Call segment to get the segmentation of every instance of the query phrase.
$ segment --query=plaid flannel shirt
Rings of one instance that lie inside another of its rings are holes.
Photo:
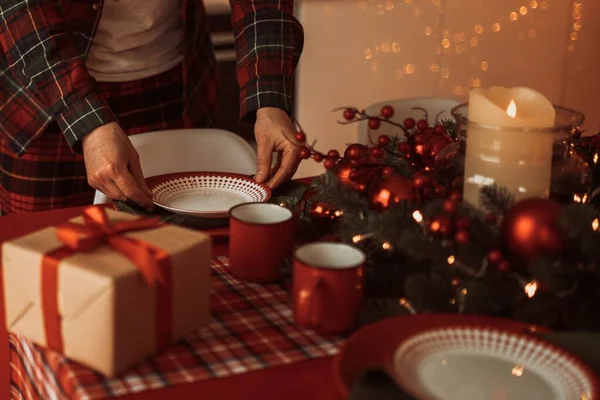
[[[85,60],[101,15],[103,0],[3,0],[0,4],[0,41],[3,51],[0,55],[0,131],[16,154],[23,154],[33,139],[44,131],[53,120],[57,122],[74,152],[80,151],[78,144],[85,135],[101,125],[117,119],[95,88],[95,81],[86,71]],[[302,50],[304,37],[301,25],[293,16],[293,0],[230,0],[237,55],[237,79],[240,86],[241,121],[252,123],[257,110],[262,107],[277,107],[292,113],[292,76]],[[183,69],[184,93],[184,116],[187,126],[211,123],[216,111],[218,96],[217,68],[209,32],[206,11],[201,0],[182,0],[182,14],[185,30],[185,43]]]

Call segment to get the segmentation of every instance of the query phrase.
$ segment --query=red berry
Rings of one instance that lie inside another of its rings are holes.
[[[355,168],[361,165],[362,164],[360,160],[355,159],[351,159],[349,163],[351,167]]]
[[[449,199],[456,202],[460,202],[462,199],[462,193],[458,191],[454,191],[449,195]]]
[[[367,153],[368,149],[368,147],[364,145],[358,143],[354,143],[354,144],[349,145],[346,149],[344,153],[344,158],[350,160],[357,160],[363,158],[366,153]]]
[[[486,214],[484,219],[485,221],[486,222],[493,225],[496,224],[497,220],[497,216],[493,213],[490,213]]]
[[[446,132],[446,128],[442,125],[437,125],[435,128],[434,132],[437,134],[445,134]]]
[[[359,171],[352,171],[349,176],[349,179],[353,181],[354,181],[360,178],[360,174],[361,175]]]
[[[415,125],[416,125],[416,121],[412,118],[406,118],[403,124],[406,129],[410,130],[414,129]]]
[[[330,170],[334,169],[336,165],[336,163],[335,159],[329,158],[325,160],[324,165],[325,169]]]
[[[349,109],[344,110],[344,111],[343,115],[346,120],[350,121],[354,119],[356,115],[356,110],[348,108]]]
[[[330,150],[327,154],[328,157],[337,158],[339,158],[340,154],[339,153],[337,150]]]
[[[389,176],[393,175],[395,171],[394,168],[390,167],[384,167],[381,172],[383,176]]]
[[[317,162],[321,162],[323,159],[323,155],[320,153],[317,153],[313,154],[312,158]]]
[[[423,120],[419,120],[417,124],[417,129],[420,131],[424,131],[428,129],[429,128],[429,124],[427,120],[421,119]]]
[[[378,141],[379,145],[383,146],[387,146],[391,141],[391,138],[387,135],[380,135],[378,139]]]
[[[463,217],[459,219],[456,224],[458,229],[468,229],[470,226],[470,221],[468,217]]]
[[[381,158],[384,154],[383,150],[379,147],[375,147],[370,150],[370,152],[371,156],[375,159],[377,159]]]
[[[440,197],[444,195],[445,193],[445,188],[443,185],[437,184],[434,188],[434,195],[438,197]]]
[[[387,105],[381,108],[381,114],[384,118],[389,119],[393,117],[394,115],[394,108],[391,106]]]
[[[413,177],[412,182],[414,187],[417,188],[422,188],[427,185],[428,181],[427,178],[421,175],[417,175]]]
[[[300,149],[299,155],[302,159],[306,159],[310,158],[311,154],[311,152],[308,148],[304,147]]]
[[[500,272],[504,272],[508,271],[510,266],[507,260],[502,260],[498,263],[497,267]]]
[[[488,259],[490,262],[495,264],[500,262],[502,259],[502,254],[499,250],[495,249],[492,249],[488,254]]]
[[[458,229],[460,230],[457,230],[454,236],[455,241],[460,244],[465,244],[469,242],[470,236],[469,232],[467,230],[463,229]]]
[[[444,201],[443,206],[444,211],[450,214],[451,214],[455,213],[458,207],[458,203],[450,199],[448,199]]]
[[[452,226],[452,222],[448,217],[444,216],[441,216],[437,218],[440,225],[439,228],[439,233],[443,235],[447,235],[451,234],[453,228]]]
[[[379,119],[375,118],[370,118],[372,119],[369,119],[368,125],[370,129],[375,130],[379,129],[381,123]]]
[[[301,143],[304,143],[306,140],[306,135],[302,132],[297,132],[295,135],[296,142],[297,141]]]
[[[404,154],[409,154],[411,151],[411,147],[409,143],[405,142],[400,142],[398,145],[398,151]]]

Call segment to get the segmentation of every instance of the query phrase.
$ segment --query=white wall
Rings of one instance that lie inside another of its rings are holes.
[[[595,133],[600,122],[600,56],[600,2],[595,0],[338,0],[297,0],[297,16],[304,25],[306,42],[297,77],[297,116],[310,140],[318,139],[317,147],[324,151],[334,147],[342,151],[345,144],[357,141],[357,126],[341,126],[336,123],[339,114],[332,114],[331,109],[341,106],[363,107],[389,99],[418,96],[452,96],[465,99],[469,89],[478,85],[528,86],[542,92],[553,102],[582,110],[587,116],[586,127]],[[301,166],[297,177],[322,173],[322,166],[307,160]]]

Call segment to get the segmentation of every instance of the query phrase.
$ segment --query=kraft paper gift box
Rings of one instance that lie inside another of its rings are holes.
[[[109,377],[117,375],[159,351],[170,343],[176,341],[206,325],[209,319],[210,273],[211,245],[210,237],[202,233],[98,207],[89,207],[83,215],[63,224],[38,231],[2,244],[2,257],[7,327],[9,331],[27,338],[40,345],[62,353],[68,358],[91,368]]]

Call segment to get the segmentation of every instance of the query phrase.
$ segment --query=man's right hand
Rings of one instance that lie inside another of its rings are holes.
[[[99,127],[87,135],[82,140],[82,144],[88,182],[92,187],[102,192],[111,199],[124,201],[131,200],[145,208],[152,208],[152,193],[146,185],[141,168],[138,154],[128,138],[118,124],[113,122]]]

